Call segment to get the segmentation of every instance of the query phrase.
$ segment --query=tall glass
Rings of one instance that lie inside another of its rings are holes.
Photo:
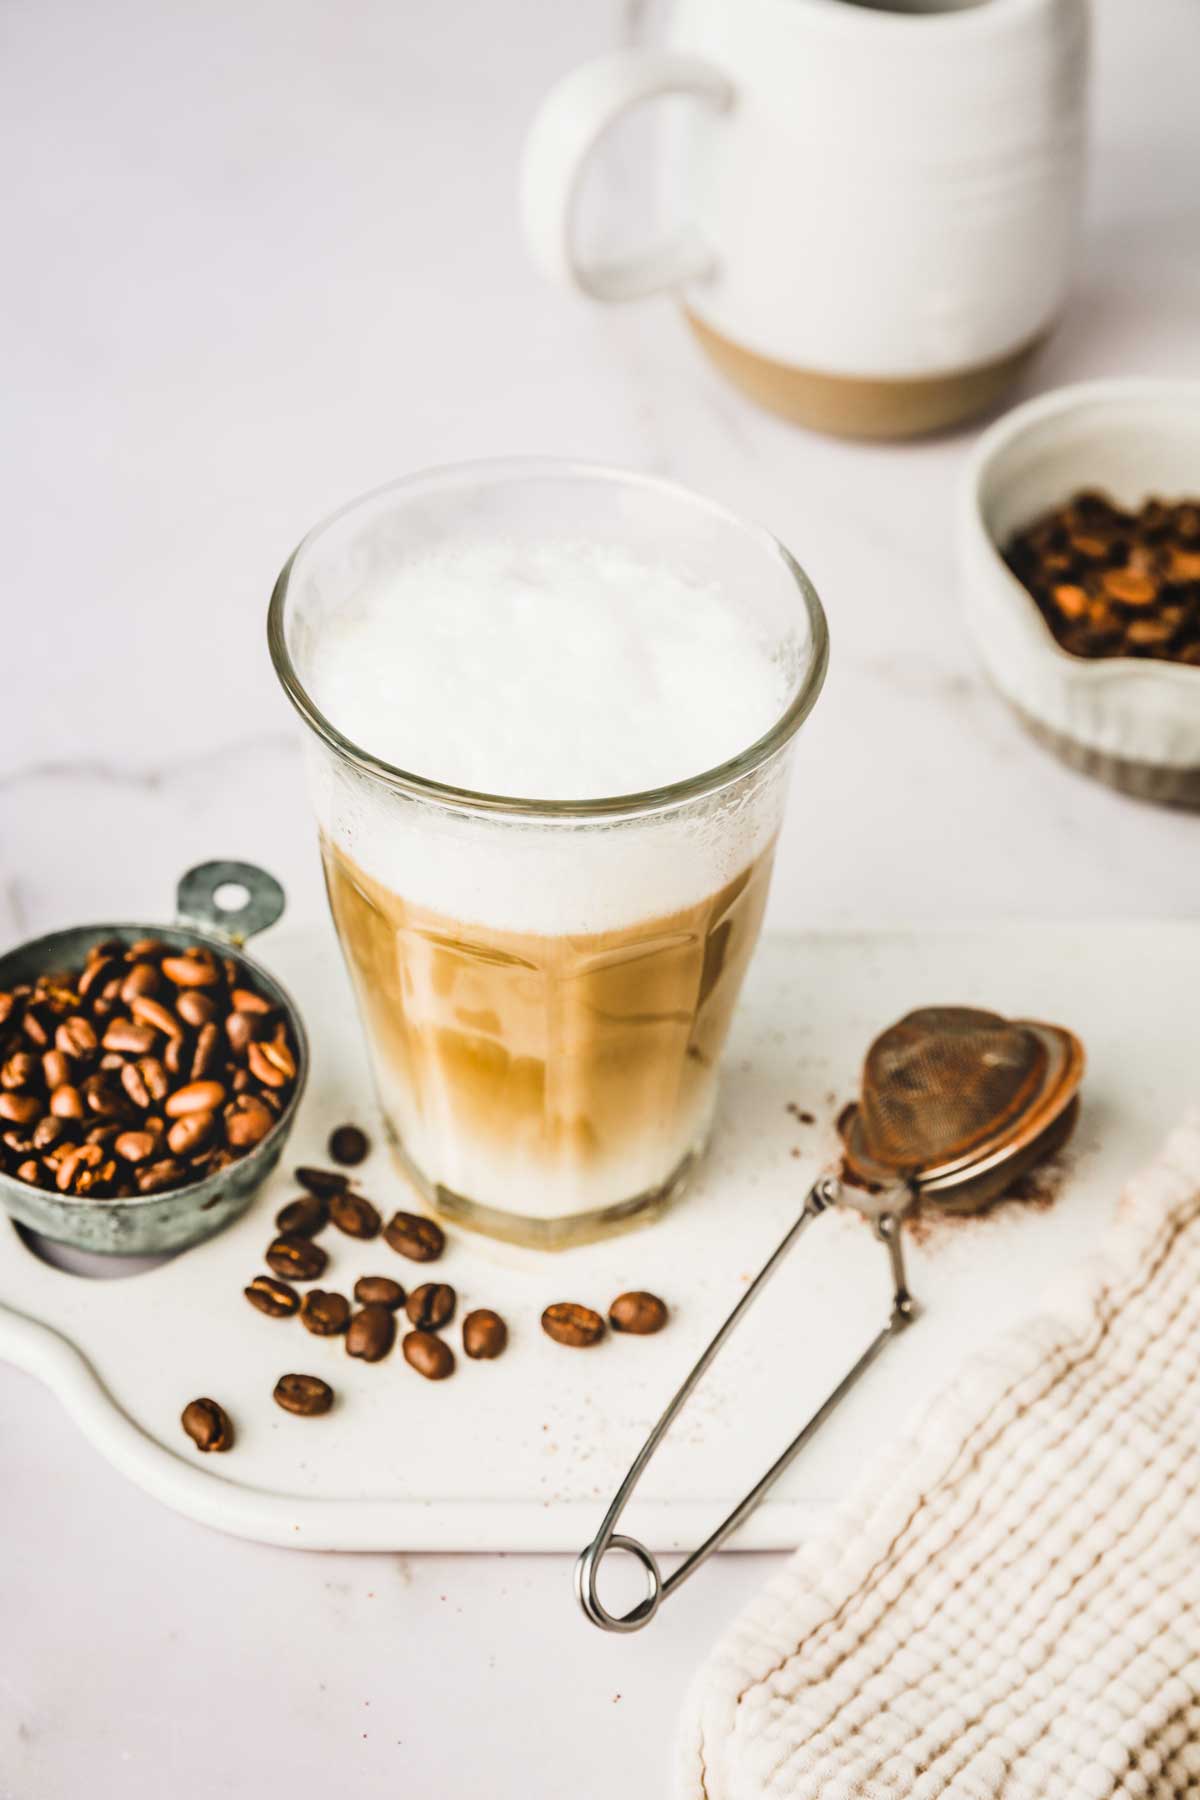
[[[557,1248],[621,1230],[677,1196],[705,1144],[714,1111],[719,1056],[762,919],[793,738],[820,693],[828,655],[824,615],[812,586],[781,544],[718,506],[662,481],[586,465],[516,459],[436,470],[361,498],[309,533],[283,569],[270,604],[269,642],[278,677],[308,727],[308,762],[330,903],[361,1014],[387,1130],[399,1161],[434,1211],[462,1225],[520,1244]],[[783,705],[762,736],[725,762],[658,789],[598,799],[552,800],[470,791],[383,762],[343,718],[335,728],[311,698],[315,672],[365,584],[441,547],[468,548],[501,540],[516,552],[601,545],[721,589],[778,672]]]

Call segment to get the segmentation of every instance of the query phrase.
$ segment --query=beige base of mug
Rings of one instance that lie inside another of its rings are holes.
[[[1044,340],[1043,332],[1000,359],[938,376],[896,379],[832,375],[779,362],[751,351],[718,333],[685,306],[685,317],[702,346],[719,369],[748,396],[767,409],[810,428],[836,436],[871,439],[904,439],[936,431],[990,410],[1018,378]]]

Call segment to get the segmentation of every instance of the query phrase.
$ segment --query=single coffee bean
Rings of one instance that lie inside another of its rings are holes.
[[[162,1033],[172,1043],[183,1036],[183,1027],[173,1013],[159,1001],[148,995],[134,995],[129,1002],[130,1011],[137,1022]]]
[[[113,1149],[124,1161],[136,1165],[145,1161],[154,1154],[158,1140],[154,1134],[146,1130],[138,1131],[131,1130],[118,1133],[113,1141]]]
[[[208,1398],[199,1398],[188,1403],[181,1416],[182,1429],[199,1450],[204,1453],[223,1452],[229,1449],[233,1441],[233,1431],[228,1415],[218,1403]]]
[[[368,1240],[378,1236],[381,1225],[380,1213],[369,1200],[360,1195],[344,1191],[330,1196],[327,1203],[330,1219],[337,1228],[349,1236],[362,1240]]]
[[[408,1297],[405,1309],[408,1317],[414,1327],[421,1330],[439,1330],[449,1323],[453,1317],[457,1298],[454,1288],[446,1283],[425,1283],[415,1289]]]
[[[8,1090],[0,1092],[0,1118],[22,1127],[31,1127],[41,1115],[43,1108],[42,1103],[37,1097]]]
[[[163,1062],[168,1075],[177,1080],[185,1077],[188,1072],[189,1050],[184,1038],[180,1037],[169,1040],[163,1052]]]
[[[329,1153],[335,1162],[350,1166],[356,1166],[364,1160],[369,1151],[369,1140],[361,1129],[352,1125],[344,1125],[334,1130],[331,1134],[328,1145]]]
[[[294,1176],[298,1183],[308,1191],[319,1198],[327,1198],[334,1194],[345,1192],[349,1179],[339,1172],[302,1166],[295,1169]]]
[[[70,1083],[73,1070],[72,1060],[57,1049],[53,1049],[42,1053],[41,1064],[42,1079],[48,1091],[53,1091],[56,1087]]]
[[[38,1151],[48,1150],[61,1141],[67,1130],[67,1122],[48,1113],[40,1119],[32,1131],[31,1138],[32,1147]]]
[[[404,1305],[406,1297],[405,1290],[398,1282],[383,1276],[362,1276],[356,1282],[354,1288],[354,1298],[362,1305],[379,1304],[394,1311]]]
[[[429,1332],[414,1330],[406,1334],[402,1343],[402,1351],[405,1359],[414,1370],[427,1379],[434,1381],[445,1379],[454,1372],[455,1362],[453,1351],[443,1338]]]
[[[127,946],[122,945],[114,940],[110,947],[124,955],[126,961],[131,964],[143,960],[156,960],[166,953],[166,945],[159,939],[149,937],[136,940]]]
[[[256,1309],[272,1318],[280,1318],[294,1315],[300,1307],[300,1297],[292,1287],[284,1281],[265,1275],[255,1277],[244,1290],[245,1297]]]
[[[305,1293],[301,1307],[301,1322],[312,1333],[319,1336],[335,1336],[346,1330],[350,1315],[350,1304],[342,1294],[331,1291],[313,1289]]]
[[[128,1006],[135,996],[157,995],[162,986],[162,977],[157,967],[150,961],[141,961],[132,965],[122,983],[119,992],[119,997]]]
[[[445,1234],[434,1220],[424,1216],[398,1211],[386,1225],[383,1235],[389,1246],[398,1253],[416,1262],[429,1262],[439,1259],[445,1247]]]
[[[217,1018],[218,1010],[216,1003],[210,994],[199,988],[190,988],[180,993],[176,1003],[176,1012],[190,1026],[198,1030],[211,1023]]]
[[[76,1059],[86,1059],[94,1055],[98,1048],[97,1035],[90,1021],[82,1015],[74,1015],[58,1025],[55,1032],[55,1047],[64,1054]],[[26,1032],[28,1028],[29,1013],[27,1014]]]
[[[618,1295],[609,1308],[609,1323],[614,1331],[636,1335],[649,1335],[660,1331],[667,1323],[668,1309],[660,1297],[645,1291],[631,1291]]]
[[[93,992],[99,993],[103,988],[118,972],[120,965],[116,957],[111,955],[92,956],[89,952],[89,961],[77,981],[77,990],[81,998],[87,999]]]
[[[211,1076],[219,1069],[223,1054],[220,1029],[215,1023],[208,1023],[199,1030],[194,1050],[190,1072],[193,1083]]]
[[[224,1112],[225,1133],[229,1144],[239,1150],[251,1149],[266,1136],[275,1123],[275,1117],[257,1096],[249,1094],[238,1094]]]
[[[194,1157],[209,1145],[215,1132],[216,1116],[213,1111],[191,1111],[175,1119],[167,1134],[167,1144],[173,1155],[180,1157]]]
[[[372,1363],[380,1360],[388,1354],[395,1340],[395,1320],[393,1312],[383,1305],[368,1304],[350,1318],[346,1336],[346,1350],[349,1355]]]
[[[105,1050],[135,1057],[147,1054],[153,1049],[158,1034],[149,1026],[138,1024],[128,1019],[114,1018],[107,1024],[101,1041]]]
[[[169,1095],[164,1104],[164,1110],[169,1118],[179,1119],[191,1114],[212,1110],[222,1105],[225,1099],[225,1091],[220,1082],[208,1080],[190,1082]]]
[[[136,1173],[136,1184],[139,1192],[143,1194],[157,1193],[182,1185],[186,1178],[185,1165],[172,1158],[166,1158],[148,1166],[139,1167]]]
[[[216,985],[220,979],[220,972],[214,958],[205,951],[191,951],[185,954],[167,956],[162,959],[161,968],[166,978],[180,988],[204,988]]]
[[[46,1176],[42,1166],[36,1160],[30,1159],[19,1164],[15,1170],[16,1178],[30,1185],[39,1186],[47,1185]]]
[[[541,1322],[544,1332],[556,1342],[572,1347],[589,1347],[599,1342],[604,1335],[605,1325],[602,1316],[591,1309],[576,1303],[560,1302],[548,1306],[542,1314]]]
[[[148,1111],[153,1103],[137,1063],[125,1063],[120,1071],[120,1081],[130,1102],[136,1107]]]
[[[294,1079],[296,1072],[295,1060],[286,1044],[266,1043],[251,1041],[247,1047],[246,1054],[247,1064],[255,1079],[268,1088],[282,1087]]]
[[[266,1251],[266,1262],[275,1273],[290,1280],[305,1282],[314,1281],[322,1275],[328,1263],[327,1253],[306,1236],[284,1234],[275,1239]]]
[[[277,1213],[275,1221],[277,1229],[281,1234],[311,1237],[324,1228],[328,1221],[328,1211],[324,1201],[313,1195],[303,1195],[288,1203]]]
[[[332,1406],[334,1398],[333,1391],[328,1384],[316,1376],[303,1374],[285,1374],[279,1378],[273,1391],[273,1399],[282,1409],[299,1416],[319,1416],[327,1413]]]
[[[477,1309],[464,1317],[462,1329],[463,1347],[467,1356],[473,1359],[493,1359],[499,1356],[506,1347],[508,1334],[505,1322],[501,1316],[489,1309]]]
[[[235,1011],[249,1015],[268,1016],[275,1010],[273,1003],[265,996],[241,986],[234,986],[230,996],[231,1004]]]
[[[157,1057],[142,1057],[135,1066],[152,1101],[157,1104],[165,1098],[169,1091],[170,1085],[165,1068]]]
[[[257,1022],[254,1016],[240,1012],[233,1012],[225,1021],[225,1031],[231,1050],[235,1056],[242,1057],[255,1036]]]
[[[29,1051],[19,1051],[7,1058],[0,1070],[0,1086],[7,1090],[17,1090],[27,1087],[36,1079],[39,1068],[39,1059],[36,1053]],[[42,1065],[52,1057],[58,1058],[66,1071],[56,1081],[48,1082],[52,1087],[69,1078],[70,1060],[57,1051],[43,1053]]]

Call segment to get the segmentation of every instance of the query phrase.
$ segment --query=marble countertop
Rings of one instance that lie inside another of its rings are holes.
[[[359,491],[419,465],[511,451],[579,455],[669,474],[765,522],[798,554],[824,595],[834,650],[829,685],[801,743],[768,924],[943,922],[1005,916],[1195,916],[1200,910],[1200,820],[1143,807],[1067,772],[1030,743],[982,681],[964,633],[953,544],[953,498],[970,432],[900,449],[829,443],[754,411],[710,372],[668,303],[602,311],[544,288],[527,265],[515,227],[514,170],[524,122],[546,84],[576,60],[655,26],[644,0],[512,0],[479,40],[480,13],[459,0],[260,0],[241,8],[114,0],[90,9],[50,0],[8,14],[0,86],[5,165],[19,175],[6,215],[4,466],[7,642],[0,810],[0,942],[89,918],[166,915],[180,871],[211,856],[252,857],[284,879],[294,909],[317,920],[324,905],[294,726],[265,655],[264,610],[277,569],[310,523]],[[770,1558],[726,1556],[640,1639],[605,1639],[579,1622],[564,1558],[327,1557],[269,1550],[221,1538],[162,1510],[107,1469],[31,1379],[0,1367],[4,1571],[0,1578],[0,1797],[74,1800],[84,1784],[129,1800],[287,1788],[299,1796],[396,1781],[429,1793],[661,1795],[676,1709],[699,1652],[751,1590]],[[1028,379],[1028,391],[1100,374],[1200,374],[1195,0],[1157,0],[1153,12],[1098,0],[1095,139],[1085,245],[1071,311]]]

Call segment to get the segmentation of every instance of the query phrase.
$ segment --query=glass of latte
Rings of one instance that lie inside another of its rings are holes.
[[[310,532],[283,569],[272,600],[268,636],[277,673],[302,718],[331,909],[356,994],[386,1126],[401,1165],[437,1214],[500,1239],[549,1248],[587,1241],[648,1217],[679,1193],[711,1130],[721,1049],[762,918],[793,738],[819,695],[828,653],[823,609],[806,576],[773,537],[667,482],[586,465],[516,459],[432,471],[367,495]]]

